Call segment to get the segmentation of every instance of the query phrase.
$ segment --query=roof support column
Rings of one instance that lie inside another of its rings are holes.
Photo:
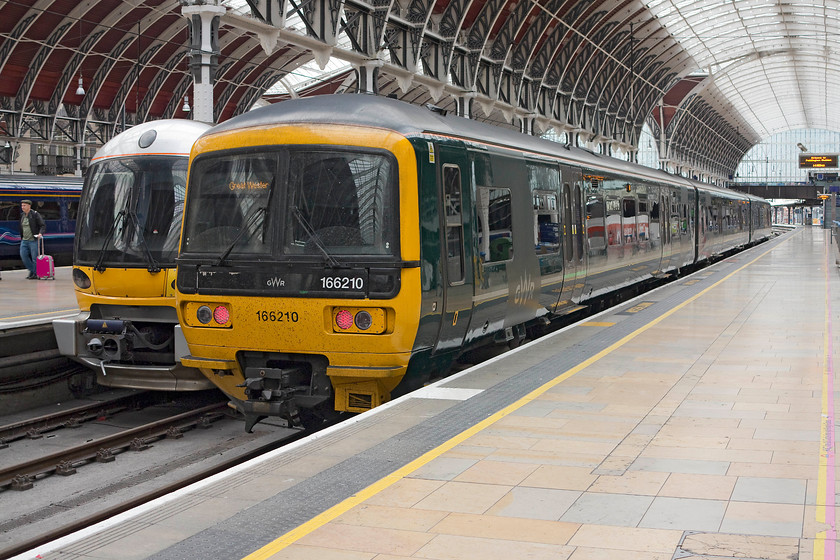
[[[659,102],[659,121],[660,125],[659,144],[659,149],[658,153],[659,157],[659,169],[667,171],[666,128],[664,118],[664,97],[660,97]]]
[[[529,116],[520,117],[519,127],[521,133],[529,135],[533,135],[533,118]]]
[[[472,118],[472,103],[475,96],[475,92],[468,92],[461,95],[455,96],[457,115],[465,118]]]
[[[193,108],[192,112],[193,120],[214,123],[214,116],[213,111],[214,101],[213,97],[214,73],[218,63],[219,48],[218,33],[220,17],[226,10],[225,6],[205,4],[203,2],[199,5],[191,4],[182,7],[182,14],[188,18],[190,34],[190,66],[194,81],[193,92]]]
[[[360,93],[366,93],[379,94],[378,82],[379,69],[384,63],[380,60],[376,59],[368,60],[357,66],[358,84],[358,89]]]

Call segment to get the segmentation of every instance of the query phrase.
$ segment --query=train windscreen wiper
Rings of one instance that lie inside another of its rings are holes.
[[[106,247],[112,240],[118,224],[120,221],[125,219],[126,210],[121,210],[116,216],[104,240],[99,252],[99,256],[93,270],[101,273],[105,271],[104,263],[106,252]]]
[[[130,218],[135,228],[135,234],[139,239],[142,245],[143,253],[148,265],[147,270],[151,273],[156,273],[161,271],[160,266],[154,258],[144,236],[141,231],[141,227],[139,223],[139,219],[137,215],[134,211],[127,211],[127,217]]]
[[[237,234],[225,250],[221,253],[214,266],[221,266],[226,260],[235,246],[254,225],[253,229],[249,234],[246,241],[250,241],[256,231],[258,230],[259,226],[265,223],[265,219],[264,218],[262,224],[257,224],[256,219],[261,215],[264,217],[267,211],[267,207],[258,207],[246,220],[244,226]]]
[[[342,266],[329,252],[322,241],[309,222],[297,206],[292,206],[291,211],[305,231],[305,232],[324,256],[329,265],[334,268],[341,268]]]

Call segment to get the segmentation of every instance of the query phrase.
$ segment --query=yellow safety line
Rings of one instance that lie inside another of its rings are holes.
[[[821,411],[821,426],[816,503],[816,520],[819,526],[824,526],[824,530],[818,530],[813,543],[813,560],[832,560],[835,556],[836,531],[835,504],[835,459],[834,424],[835,420],[834,407],[834,377],[832,335],[833,329],[829,269],[831,244],[826,244],[825,289],[825,298]]]
[[[24,315],[4,317],[0,317],[0,322],[5,321],[16,319],[20,319],[32,317],[36,317],[42,315],[48,315],[62,313],[66,313],[80,310],[77,308],[72,308],[68,309],[48,311],[39,313]]]
[[[562,382],[600,360],[707,293],[733,276],[765,256],[789,240],[784,240],[707,288],[676,306],[603,350],[482,421],[465,430],[452,438],[355,494],[247,556],[242,560],[264,560],[367,500],[466,440],[535,399]]]

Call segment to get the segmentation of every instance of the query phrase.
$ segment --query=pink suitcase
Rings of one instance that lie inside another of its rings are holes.
[[[36,274],[39,280],[54,280],[55,278],[54,264],[53,257],[44,253],[44,241],[43,236],[38,238],[38,256],[36,260]]]

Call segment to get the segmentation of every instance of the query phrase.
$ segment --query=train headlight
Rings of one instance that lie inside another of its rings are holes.
[[[92,284],[90,279],[85,272],[78,268],[73,268],[72,275],[73,280],[76,286],[82,289],[86,289],[90,288]]]
[[[381,334],[387,331],[386,310],[381,308],[365,308],[337,307],[332,310],[333,325],[332,332],[345,333]]]
[[[213,318],[219,325],[223,325],[227,323],[230,319],[230,315],[228,309],[223,305],[218,305],[213,311]]]
[[[357,328],[364,331],[368,330],[372,326],[373,320],[369,312],[362,310],[357,312],[354,318],[354,323]]]
[[[197,309],[196,313],[196,317],[199,322],[206,325],[210,323],[213,318],[214,314],[210,307],[205,305],[203,305]]]

